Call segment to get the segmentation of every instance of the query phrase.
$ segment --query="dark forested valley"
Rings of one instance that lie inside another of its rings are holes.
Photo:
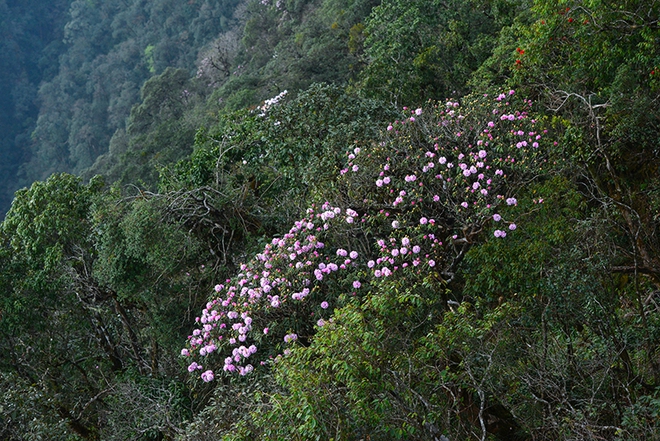
[[[413,0],[23,0],[0,0],[0,439],[11,441],[54,440],[482,440],[660,440],[660,3],[655,0]]]
[[[67,1],[44,2],[40,1],[10,2],[3,1],[0,4],[0,31],[1,35],[0,64],[0,129],[2,136],[0,143],[0,214],[3,218],[10,204],[14,191],[20,187],[19,167],[30,158],[30,133],[33,129],[39,112],[37,100],[38,88],[41,82],[51,79],[57,72],[58,57],[64,47],[63,41],[63,29],[66,22]]]

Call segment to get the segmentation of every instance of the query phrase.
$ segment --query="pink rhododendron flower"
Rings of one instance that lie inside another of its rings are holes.
[[[284,336],[284,342],[286,343],[290,343],[297,340],[298,336],[294,333],[291,333]]]
[[[192,362],[188,367],[188,371],[192,373],[193,372],[196,370],[201,370],[202,368],[202,366],[197,364],[196,362]]]
[[[201,377],[204,382],[209,382],[213,380],[214,379],[214,375],[213,371],[209,370],[207,370],[201,374]]]

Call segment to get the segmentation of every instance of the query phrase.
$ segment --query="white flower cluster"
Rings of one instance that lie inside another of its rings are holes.
[[[285,90],[276,96],[270,99],[265,100],[263,105],[258,107],[258,108],[262,112],[258,115],[261,117],[265,116],[268,110],[275,105],[287,95],[288,92],[289,91]]]

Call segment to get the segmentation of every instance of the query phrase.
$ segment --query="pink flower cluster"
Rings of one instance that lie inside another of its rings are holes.
[[[423,270],[424,265],[428,267],[434,267],[436,262],[432,253],[423,252],[423,250],[430,250],[442,246],[442,242],[437,239],[433,234],[423,235],[419,243],[414,243],[407,235],[400,239],[391,237],[386,240],[382,239],[377,241],[379,249],[379,255],[376,259],[368,260],[367,267],[372,270],[374,278],[383,278],[388,277],[397,271],[418,268],[418,272]]]
[[[537,159],[539,142],[543,137],[535,127],[536,123],[526,112],[531,102],[523,100],[521,105],[512,104],[514,93],[509,92],[490,101],[486,117],[478,122],[462,114],[460,103],[451,101],[430,111],[414,111],[417,120],[406,117],[387,126],[387,141],[362,152],[355,152],[348,157],[363,170],[371,170],[378,174],[374,188],[367,195],[375,206],[383,207],[374,216],[381,216],[392,229],[389,237],[378,240],[377,256],[369,260],[367,266],[375,279],[387,278],[399,272],[404,276],[412,272],[421,274],[446,263],[464,246],[474,242],[477,236],[489,223],[503,221],[502,215],[496,210],[519,204],[515,197],[505,195],[515,190],[515,182],[510,182],[520,168],[532,166]],[[508,234],[501,228],[493,231],[494,237],[503,238]],[[504,221],[510,232],[518,228],[514,222]],[[370,182],[368,176],[361,181]]]
[[[466,232],[478,230],[492,217],[494,210],[504,202],[508,207],[517,205],[517,198],[504,195],[512,190],[509,178],[523,163],[532,164],[538,155],[537,149],[543,136],[535,127],[537,122],[528,115],[529,101],[524,100],[517,106],[505,100],[512,98],[516,91],[510,91],[492,100],[489,115],[502,115],[491,120],[474,121],[461,114],[461,104],[450,101],[443,107],[439,106],[435,112],[414,112],[421,118],[424,114],[426,124],[411,123],[410,119],[397,120],[389,125],[390,138],[382,150],[384,158],[375,184],[381,200],[395,213],[393,221],[386,207],[383,211],[394,228],[415,224],[414,214],[418,213],[417,221],[420,226],[435,225],[435,219],[451,219],[457,234],[465,239]],[[353,154],[354,163],[359,163],[360,157]],[[444,241],[453,236],[445,232]],[[376,152],[368,152],[368,157],[374,157]]]
[[[352,209],[343,210],[326,203],[318,211],[313,207],[307,210],[307,216],[299,221],[281,238],[274,238],[250,263],[241,265],[241,272],[235,278],[215,287],[215,298],[208,302],[200,317],[195,320],[199,326],[188,338],[188,348],[182,349],[181,355],[185,357],[207,357],[219,350],[230,351],[231,355],[225,356],[223,370],[245,375],[254,369],[251,361],[258,351],[257,342],[269,333],[269,329],[263,321],[268,314],[280,311],[285,315],[303,304],[309,305],[309,299],[323,281],[341,271],[354,268],[359,255],[357,251],[338,247],[333,254],[320,239],[334,224],[341,224],[349,218],[359,218],[359,214]],[[294,332],[282,337],[286,343],[294,342],[299,337]],[[201,376],[204,381],[211,381],[214,377],[213,371],[207,370]],[[194,361],[187,368],[191,373],[202,369],[201,365]],[[317,304],[319,313],[330,307],[328,301],[324,300]],[[357,280],[352,283],[356,290],[361,284]]]
[[[368,149],[355,148],[347,154],[347,166],[339,173],[354,182],[356,190],[365,192],[360,211],[335,207],[328,203],[308,209],[306,216],[295,224],[283,237],[274,239],[233,279],[216,286],[216,297],[206,305],[182,355],[199,359],[225,353],[223,371],[244,375],[252,371],[255,357],[263,364],[267,354],[260,354],[258,346],[264,340],[290,345],[302,338],[299,329],[278,329],[278,321],[296,314],[320,328],[329,322],[330,306],[339,294],[328,296],[328,281],[346,280],[345,289],[359,290],[367,283],[374,283],[400,274],[404,277],[432,272],[441,274],[452,257],[464,252],[490,224],[500,226],[492,232],[494,237],[503,238],[518,227],[515,223],[505,220],[502,213],[519,205],[514,195],[516,179],[521,168],[534,166],[542,136],[527,112],[530,102],[522,100],[522,106],[513,105],[514,90],[489,101],[486,117],[475,121],[468,111],[463,116],[460,103],[450,101],[431,110],[416,109],[387,127],[386,140]],[[368,256],[362,256],[344,244],[324,243],[324,237],[344,237],[368,221],[381,221],[386,236],[376,240],[376,246]],[[205,382],[214,379],[213,371],[207,370],[200,375]],[[188,368],[191,373],[204,369],[194,360]],[[345,235],[332,236],[328,233],[339,230]],[[359,274],[368,276],[362,280],[350,275]]]

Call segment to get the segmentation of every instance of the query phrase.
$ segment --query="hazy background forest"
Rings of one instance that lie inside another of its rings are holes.
[[[0,0],[0,317],[0,439],[18,440],[660,440],[660,22],[660,2],[653,0],[415,0]]]

